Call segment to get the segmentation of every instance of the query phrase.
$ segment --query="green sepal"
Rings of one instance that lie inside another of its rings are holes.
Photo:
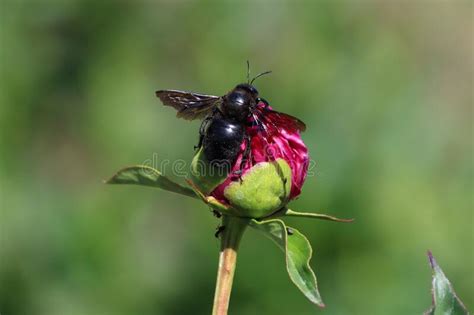
[[[424,313],[424,315],[465,315],[470,314],[456,294],[451,284],[430,252],[428,253],[430,264],[433,271],[432,288],[432,305],[429,310]]]
[[[218,211],[222,214],[234,216],[238,217],[238,213],[235,212],[235,210],[220,202],[214,197],[212,196],[207,196],[202,192],[192,180],[187,179],[186,181],[190,187],[198,197],[200,199],[210,207],[214,210]]]
[[[227,177],[228,173],[222,167],[221,169],[216,166],[211,165],[209,161],[206,158],[203,152],[203,148],[201,147],[194,157],[191,163],[189,178],[199,189],[203,194],[208,195],[220,184],[224,182]]]
[[[236,181],[229,184],[224,191],[224,195],[227,199],[233,208],[237,209],[241,217],[260,218],[270,215],[287,204],[291,188],[291,168],[285,160],[281,159],[271,162],[262,162],[255,165],[243,176],[241,181]]]
[[[125,184],[146,186],[159,188],[193,198],[199,198],[193,190],[185,186],[179,184],[171,180],[152,167],[140,165],[123,168],[109,179],[104,182],[107,184]]]
[[[285,224],[282,220],[276,219],[261,221],[253,220],[250,221],[250,226],[262,233],[276,243],[281,250],[285,253],[286,261],[286,266],[289,276],[292,281],[311,302],[322,308],[325,307],[318,290],[316,277],[309,264],[312,254],[312,249],[310,244],[306,237],[297,230],[293,228],[287,228]]]

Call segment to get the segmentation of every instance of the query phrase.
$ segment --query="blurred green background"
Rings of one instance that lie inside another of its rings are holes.
[[[293,209],[323,212],[357,219],[353,225],[301,220],[287,220],[307,235],[315,250],[312,262],[327,309],[319,310],[304,298],[285,274],[284,257],[275,245],[252,230],[244,235],[231,302],[230,314],[421,314],[429,305],[431,275],[425,251],[430,248],[469,309],[474,309],[473,208],[473,92],[473,1],[229,2],[159,1],[25,1],[0,0],[1,85],[0,90],[0,174],[1,178],[0,309],[1,315],[210,314],[218,255],[218,240],[212,235],[218,222],[203,204],[167,192],[139,187],[103,186],[102,181],[122,166],[141,163],[152,158],[191,161],[199,123],[176,120],[174,110],[163,107],[154,94],[154,90],[172,88],[221,95],[245,79],[245,60],[250,59],[253,73],[269,69],[274,73],[257,81],[258,90],[277,109],[302,118],[308,126],[304,139],[316,164],[314,177],[308,177],[301,197],[291,205]]]

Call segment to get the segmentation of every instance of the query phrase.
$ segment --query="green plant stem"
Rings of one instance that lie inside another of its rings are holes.
[[[217,277],[214,301],[212,315],[227,315],[236,263],[238,247],[243,234],[250,220],[241,218],[229,216],[223,216],[222,223],[224,229],[220,234],[221,244]]]

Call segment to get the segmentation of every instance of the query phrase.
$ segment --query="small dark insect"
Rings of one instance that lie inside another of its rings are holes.
[[[292,229],[288,227],[286,228],[287,234],[288,235],[290,236],[293,235],[294,233],[293,229]]]
[[[218,226],[216,229],[215,235],[214,233],[215,238],[219,238],[220,234],[224,231],[225,227],[223,226]]]
[[[291,125],[302,132],[306,129],[305,124],[296,117],[270,109],[267,101],[259,96],[257,89],[252,85],[256,78],[271,72],[267,71],[259,74],[250,81],[249,74],[249,65],[247,61],[247,83],[239,84],[224,96],[216,96],[176,90],[160,90],[155,93],[165,105],[173,107],[178,111],[177,117],[189,120],[203,119],[200,129],[199,143],[195,148],[203,148],[205,156],[213,165],[230,170],[241,150],[241,143],[246,140],[246,144],[242,160],[246,162],[250,151],[250,138],[245,128],[255,123],[260,124],[261,130],[269,130],[267,126],[260,121],[266,117],[272,128],[283,125]],[[240,174],[245,164],[241,163]],[[256,106],[260,103],[266,106]]]

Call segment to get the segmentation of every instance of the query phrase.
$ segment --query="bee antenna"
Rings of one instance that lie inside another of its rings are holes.
[[[266,71],[264,72],[263,72],[254,77],[250,82],[251,85],[257,78],[258,78],[264,75],[269,74],[273,71]]]
[[[247,62],[247,81],[250,85],[250,64],[248,59]]]

